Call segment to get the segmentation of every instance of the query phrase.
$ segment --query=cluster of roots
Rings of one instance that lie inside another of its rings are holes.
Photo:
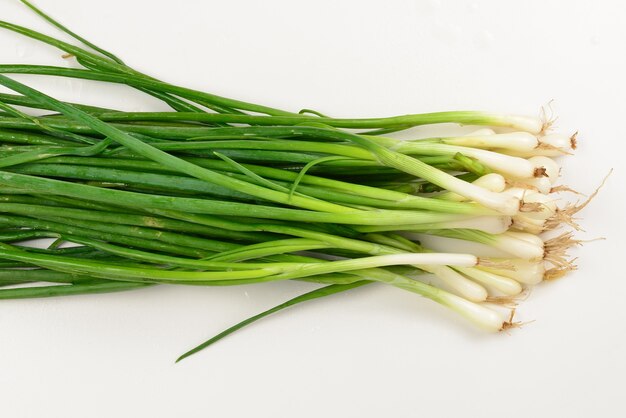
[[[514,317],[516,312],[516,308],[512,308],[509,317],[507,321],[503,322],[503,324],[500,330],[501,331],[505,331],[505,332],[512,329],[520,328],[534,321],[528,321],[524,322],[520,321],[514,321]]]
[[[563,226],[570,226],[573,230],[559,235],[544,242],[544,261],[551,265],[551,268],[547,268],[543,277],[546,282],[562,278],[570,272],[577,269],[576,258],[570,258],[569,249],[582,245],[585,241],[574,238],[574,231],[579,231],[583,231],[576,216],[582,210],[596,197],[613,170],[611,170],[592,194],[581,202],[569,203],[563,208],[557,209],[553,215],[544,222],[543,231],[555,230]],[[501,331],[507,331],[511,329],[523,327],[526,323],[513,320],[516,308],[520,300],[527,298],[529,294],[528,288],[522,294],[513,296],[493,296],[488,298],[487,302],[510,309],[511,314],[508,320],[503,323]],[[543,203],[527,202],[522,202],[519,212],[526,213],[538,212],[543,209]],[[583,195],[567,186],[555,186],[549,193],[556,193],[567,192],[579,195]],[[576,148],[576,133],[571,138],[572,149]],[[544,126],[549,126],[554,120],[546,120]]]
[[[607,175],[596,189],[587,199],[582,202],[571,203],[567,205],[562,209],[557,209],[554,215],[546,221],[545,228],[547,230],[552,230],[557,228],[563,224],[567,225],[578,231],[582,231],[582,229],[577,222],[578,218],[574,217],[583,209],[596,197],[608,178],[611,174],[613,170],[611,169]],[[565,186],[559,186],[551,190],[556,192],[563,191],[573,192],[580,195],[581,194]]]

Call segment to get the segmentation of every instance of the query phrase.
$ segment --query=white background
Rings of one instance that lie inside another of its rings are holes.
[[[622,1],[313,1],[99,1],[42,0],[37,3],[79,33],[122,56],[130,65],[163,79],[233,97],[296,110],[304,106],[337,116],[367,116],[456,109],[479,109],[534,114],[551,99],[559,117],[557,127],[566,132],[581,131],[579,152],[565,163],[564,182],[583,192],[591,192],[612,166],[615,170],[606,187],[584,214],[582,239],[607,237],[578,251],[580,269],[565,279],[537,287],[519,309],[518,319],[537,321],[509,334],[485,335],[437,305],[396,289],[372,286],[312,303],[267,319],[175,366],[177,355],[230,324],[312,287],[298,282],[219,289],[161,287],[126,293],[41,300],[3,301],[0,305],[0,417],[216,416],[291,417],[532,416],[623,417],[626,332],[624,304],[626,280],[622,266],[625,255],[624,147],[626,3]],[[155,103],[118,86],[102,88],[72,81],[21,77],[59,97],[130,109],[158,109]],[[0,62],[65,65],[58,51],[2,31],[0,35]],[[57,33],[13,0],[0,0],[0,18],[53,33]]]

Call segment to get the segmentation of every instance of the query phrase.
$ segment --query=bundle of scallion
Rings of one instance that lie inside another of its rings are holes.
[[[497,331],[514,325],[499,308],[508,306],[528,287],[573,269],[565,251],[577,242],[569,232],[545,242],[539,235],[564,223],[577,227],[572,218],[584,205],[557,207],[555,194],[569,189],[556,185],[560,170],[553,158],[573,152],[576,137],[551,133],[546,119],[469,111],[458,111],[363,119],[338,119],[308,109],[297,113],[223,97],[163,82],[128,67],[116,56],[88,42],[24,0],[24,4],[83,46],[73,45],[12,23],[0,22],[1,27],[58,48],[85,68],[80,69],[35,65],[0,65],[0,84],[13,92],[0,94],[0,287],[0,299],[10,299],[124,291],[160,284],[220,286],[286,280],[302,280],[325,285],[234,326],[182,356],[190,355],[256,319],[298,303],[378,282],[414,292],[454,310],[486,330]],[[173,109],[169,112],[129,112],[59,101],[3,74],[37,74],[123,84],[160,99]],[[416,126],[445,123],[476,126],[477,131],[457,136],[399,140],[387,135]],[[475,253],[436,252],[420,244],[432,236],[464,240]],[[52,237],[52,244],[44,250],[22,242]],[[498,257],[479,256],[489,246],[497,251]]]

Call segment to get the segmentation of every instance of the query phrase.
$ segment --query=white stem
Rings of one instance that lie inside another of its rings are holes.
[[[519,187],[510,187],[503,191],[505,192],[502,193],[508,194],[512,196],[514,196],[520,200],[522,200],[529,191],[527,189]]]
[[[516,130],[528,132],[534,134],[538,134],[542,131],[544,127],[544,123],[540,118],[534,117],[523,116],[515,115],[506,114],[502,115],[493,115],[492,118],[498,122],[498,126],[502,126],[511,128]]]
[[[472,184],[483,188],[490,191],[498,193],[503,191],[506,186],[506,181],[502,175],[495,173],[492,173],[482,176],[475,180]],[[454,201],[467,201],[467,198],[455,193],[448,192],[437,195],[436,198],[445,200]]]
[[[457,146],[453,145],[412,142],[404,142],[398,144],[395,148],[399,151],[413,154],[426,155],[452,155],[459,153],[476,159],[483,164],[502,174],[519,178],[533,178],[535,170],[534,166],[525,159],[486,150]]]
[[[402,265],[440,265],[461,266],[466,267],[478,265],[478,260],[476,256],[469,254],[445,253],[402,253],[400,254],[395,254],[369,257],[363,258],[364,261],[368,259],[372,261],[372,265],[367,267],[379,266]]]
[[[528,260],[542,260],[544,255],[543,242],[539,247],[536,242],[530,242],[515,236],[513,232],[508,232],[503,234],[498,235],[495,240],[491,245],[500,250],[520,258]]]
[[[485,301],[488,296],[488,293],[486,289],[480,285],[466,278],[449,267],[445,266],[421,265],[415,266],[427,272],[434,274],[452,290],[460,296],[466,299],[476,302],[480,302]]]
[[[478,148],[491,149],[505,149],[529,152],[535,149],[540,144],[536,136],[526,132],[514,132],[509,133],[490,135],[481,135],[477,134],[471,135],[466,135],[462,137],[443,138],[441,141],[446,144]]]
[[[496,173],[492,173],[482,176],[473,182],[475,184],[488,190],[495,192],[501,192],[505,189],[506,185],[506,181],[503,176]]]
[[[535,195],[540,194],[545,195],[549,194],[552,188],[552,183],[545,177],[544,177],[530,179],[518,180],[512,180],[512,186],[505,190],[503,193],[508,194],[526,202],[527,197],[530,195]]]
[[[492,192],[475,185],[456,178],[451,175],[446,181],[445,188],[450,191],[461,195],[486,207],[497,211],[504,215],[514,215],[519,212],[520,202],[517,198],[500,193]]]
[[[506,234],[517,239],[519,239],[535,245],[543,250],[544,245],[544,241],[539,237],[533,234],[521,232],[509,232]]]
[[[490,267],[481,266],[477,267],[478,269],[510,278],[527,285],[536,285],[542,281],[545,273],[545,266],[543,262],[533,262],[525,260],[513,259],[506,259],[505,262],[510,263],[513,267],[513,269],[498,269]]]
[[[494,151],[508,155],[518,157],[524,158],[528,158],[536,156],[555,157],[562,157],[568,154],[555,148],[554,149],[548,148],[542,148],[541,146],[531,151],[519,151],[507,149],[494,149]]]
[[[438,301],[442,304],[457,312],[483,329],[488,331],[495,332],[500,331],[504,323],[504,322],[501,316],[496,312],[486,307],[446,292],[442,291],[438,296]]]
[[[513,217],[513,222],[511,227],[516,230],[525,232],[533,234],[539,234],[545,231],[545,220],[531,217],[526,215],[519,214]]]
[[[392,167],[401,167],[402,171],[418,176],[440,186],[449,191],[457,193],[470,199],[488,208],[499,212],[505,215],[515,215],[519,210],[519,200],[513,197],[492,192],[458,178],[448,173],[418,161],[410,156],[384,149],[377,151],[377,158]],[[446,146],[440,144],[433,145]]]
[[[537,177],[530,179],[524,179],[522,182],[530,186],[539,192],[543,194],[549,194],[552,187],[551,181],[546,177]]]
[[[539,138],[540,143],[556,148],[556,152],[560,151],[562,155],[562,153],[570,153],[573,151],[573,147],[575,143],[575,137],[561,134],[549,134]]]
[[[543,194],[549,194],[552,187],[558,179],[560,174],[560,167],[553,159],[542,156],[535,156],[528,159],[528,162],[534,166],[537,171],[541,169],[545,171],[546,176],[527,178],[510,177],[511,183],[519,185],[522,184],[530,187],[538,191]]]
[[[475,158],[481,163],[502,174],[522,178],[532,178],[534,175],[534,169],[533,165],[523,158],[509,156],[491,151],[476,149],[472,149],[461,147],[454,147],[458,149],[456,151],[468,156]]]
[[[497,290],[506,295],[513,296],[522,292],[522,286],[516,280],[493,273],[473,268],[456,267],[457,270],[488,287]]]

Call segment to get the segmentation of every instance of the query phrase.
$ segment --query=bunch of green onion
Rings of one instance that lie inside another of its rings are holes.
[[[566,224],[577,227],[571,217],[585,205],[557,207],[555,194],[569,189],[556,185],[560,170],[553,158],[573,152],[576,137],[552,133],[545,119],[474,111],[457,111],[362,119],[333,118],[312,110],[293,112],[218,96],[161,81],[128,67],[122,60],[74,33],[24,0],[28,7],[79,43],[74,45],[4,21],[0,27],[56,47],[77,61],[83,69],[36,65],[0,65],[0,84],[12,91],[0,97],[0,300],[123,291],[161,284],[220,286],[300,279],[322,286],[232,327],[182,356],[190,355],[256,319],[298,303],[378,282],[419,294],[453,310],[487,331],[498,331],[516,325],[501,311],[528,287],[572,270],[566,249],[578,243],[569,232],[545,242],[539,235]],[[171,107],[169,112],[130,112],[59,101],[4,74],[33,74],[123,84],[159,99]],[[444,123],[477,126],[476,131],[457,136],[398,140],[392,134],[416,126]],[[470,252],[436,251],[421,244],[433,238],[463,240]],[[27,244],[41,238],[52,238],[45,250]],[[491,246],[497,257],[478,256]]]

